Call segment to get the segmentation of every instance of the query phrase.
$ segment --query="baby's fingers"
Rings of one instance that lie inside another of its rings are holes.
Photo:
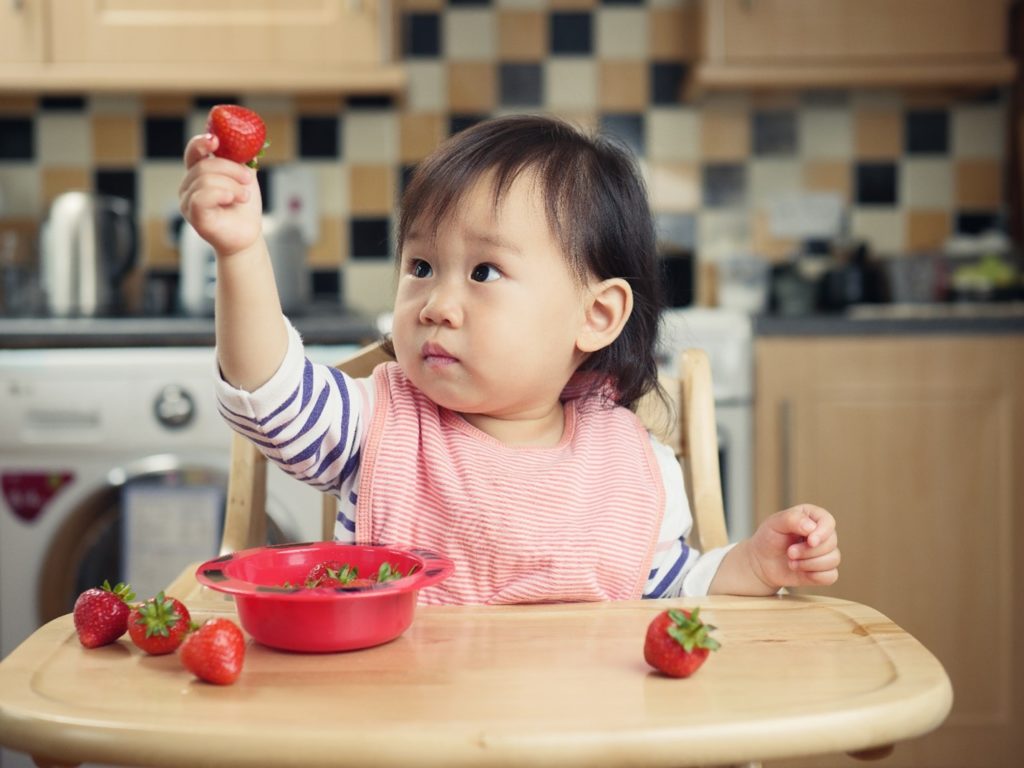
[[[841,557],[838,549],[834,549],[826,554],[817,557],[799,560],[789,560],[790,570],[795,573],[800,581],[804,583],[818,585],[830,585],[836,582],[838,578],[838,569]]]
[[[219,140],[215,135],[207,133],[194,136],[190,139],[186,146],[184,154],[184,161],[186,168],[190,168],[201,160],[212,155],[216,150],[219,145]]]

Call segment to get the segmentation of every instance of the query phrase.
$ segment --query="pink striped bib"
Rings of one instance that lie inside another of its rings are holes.
[[[408,381],[395,362],[379,366],[374,373],[377,401],[363,450],[356,518],[356,542],[414,545],[438,550],[456,562],[455,573],[444,582],[420,592],[423,603],[505,603],[639,599],[649,571],[665,505],[664,488],[647,432],[631,411],[572,400],[566,403],[564,433],[559,445],[549,448],[508,447],[473,427],[459,415],[435,405]]]

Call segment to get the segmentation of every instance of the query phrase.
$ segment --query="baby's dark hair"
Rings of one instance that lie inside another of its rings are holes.
[[[486,120],[451,137],[417,166],[403,195],[397,239],[399,257],[412,224],[431,221],[436,228],[459,203],[463,194],[480,178],[493,172],[495,207],[521,172],[534,172],[544,199],[549,225],[580,285],[591,279],[624,278],[633,291],[633,310],[619,337],[609,346],[592,354],[578,371],[602,374],[593,380],[613,379],[615,403],[632,408],[645,393],[657,388],[656,341],[661,302],[654,227],[643,181],[630,151],[609,137],[588,134],[561,120],[552,117],[520,115]]]

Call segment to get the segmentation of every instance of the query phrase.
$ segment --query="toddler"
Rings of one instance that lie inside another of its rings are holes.
[[[253,170],[213,155],[216,137],[197,135],[187,145],[180,197],[183,215],[217,251],[216,326],[219,401],[225,419],[289,474],[339,497],[336,540],[409,544],[441,550],[457,564],[453,577],[420,593],[424,603],[501,603],[649,598],[716,593],[767,595],[787,586],[831,584],[838,576],[839,553],[833,516],[819,507],[804,504],[773,514],[745,541],[701,554],[685,544],[692,523],[681,472],[672,450],[653,439],[632,411],[641,396],[657,387],[655,351],[660,306],[654,228],[642,181],[630,155],[613,143],[546,116],[516,116],[490,120],[457,134],[419,164],[403,196],[397,238],[398,272],[391,341],[395,359],[359,381],[305,359],[300,336],[282,315],[261,225],[260,195]]]

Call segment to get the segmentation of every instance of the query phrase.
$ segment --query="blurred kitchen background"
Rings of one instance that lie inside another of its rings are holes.
[[[265,117],[271,144],[261,166],[267,236],[286,308],[318,360],[334,361],[387,328],[397,202],[412,168],[444,138],[488,116],[525,111],[555,114],[618,136],[638,155],[655,214],[667,290],[661,362],[670,371],[679,348],[700,345],[712,356],[728,522],[732,538],[744,537],[767,513],[801,500],[833,510],[842,530],[843,578],[830,593],[869,603],[921,638],[944,662],[957,692],[953,715],[939,732],[896,751],[887,766],[1009,766],[1023,749],[1024,657],[1014,638],[1024,632],[1024,283],[1024,69],[1024,7],[1012,0],[207,0],[22,0],[0,6],[0,651],[5,656],[37,623],[67,611],[76,592],[106,577],[156,585],[217,547],[230,439],[212,404],[212,254],[177,215],[182,150],[216,102],[242,102]],[[319,506],[316,496],[273,473],[268,504],[272,539],[315,536]]]

